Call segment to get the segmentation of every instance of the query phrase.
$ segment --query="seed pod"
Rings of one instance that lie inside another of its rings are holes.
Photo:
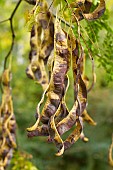
[[[65,150],[71,147],[71,145],[75,143],[80,137],[82,130],[82,128],[81,123],[79,118],[77,118],[76,121],[76,128],[74,130],[65,141],[64,144],[64,146]]]
[[[76,6],[78,5],[77,4],[73,2],[73,3],[69,5],[73,8],[73,7],[79,7],[73,12],[72,16],[73,14],[72,18],[72,22],[75,22],[76,20],[81,21],[79,20],[85,19],[89,21],[92,21],[97,19],[101,17],[105,11],[105,0],[100,0],[100,2],[98,6],[93,12],[89,13],[90,11],[90,7],[91,9],[92,2],[91,2],[88,0],[86,0],[83,4],[83,2],[81,3],[81,0],[80,3],[81,5]]]
[[[40,121],[36,121],[36,123],[34,124],[35,125],[29,128],[27,128],[28,133],[28,137],[41,136],[49,136],[48,125],[43,124],[42,126],[38,126],[39,122]],[[65,118],[69,113],[69,111],[66,105],[65,101],[65,97],[64,95],[61,102],[60,113],[56,115],[55,120],[55,124],[56,124]],[[38,105],[37,110],[37,114],[40,115],[39,112],[40,114],[39,108],[40,110],[40,105],[41,105],[44,99],[45,91],[44,93],[41,100]],[[68,85],[68,78],[66,75],[65,80],[65,92],[67,91]],[[51,137],[49,137],[48,141],[49,140],[53,140],[49,138]],[[40,117],[39,115],[38,117]]]
[[[40,84],[41,84],[44,90],[45,90],[48,84],[48,77],[46,72],[44,63],[43,59],[40,59],[39,56],[39,52],[41,40],[40,33],[41,35],[41,27],[37,25],[34,25],[31,31],[31,38],[30,42],[31,46],[31,49],[29,57],[30,59],[30,63],[26,71],[26,73],[28,76],[29,77],[35,80]]]
[[[100,2],[98,6],[92,13],[87,13],[89,14],[85,13],[87,14],[84,13],[83,15],[86,20],[91,21],[95,20],[101,17],[105,11],[105,0],[100,0]]]
[[[92,5],[92,2],[90,0],[86,0],[83,4],[82,2],[80,6],[79,4],[77,7],[78,8],[74,10],[76,11],[73,10],[72,18],[72,22],[76,22],[77,20],[80,21],[83,19],[84,19],[84,14],[89,13]],[[76,7],[76,3],[74,1],[71,5],[70,3],[71,8],[75,8]]]
[[[53,49],[54,45],[54,28],[53,17],[48,9],[47,2],[44,0],[42,1],[37,1],[37,2],[34,8],[33,12],[35,16],[35,22],[36,22],[32,28],[31,33],[30,46],[31,44],[31,50],[29,55],[30,63],[26,71],[27,74],[29,78],[31,78],[35,80],[40,84],[42,85],[43,90],[45,90],[49,82],[49,81],[46,68],[45,67],[46,63],[47,65],[47,61]],[[39,11],[37,14],[37,10],[39,9]]]
[[[56,18],[55,25],[55,43],[54,41],[55,49],[55,59],[53,71],[54,85],[54,89],[53,89],[55,93],[59,95],[59,99],[60,103],[58,108],[56,112],[51,116],[49,123],[49,129],[50,137],[52,138],[56,145],[59,150],[57,154],[57,156],[60,156],[64,151],[64,147],[63,142],[56,128],[55,121],[55,117],[58,117],[60,115],[61,111],[61,101],[64,96],[66,90],[65,83],[66,82],[65,75],[67,74],[68,68],[68,63],[70,56],[70,54],[68,48],[67,37],[64,31],[61,28],[60,23]]]
[[[16,136],[15,138],[16,122],[15,117],[13,111],[13,105],[11,93],[10,80],[10,71],[11,70],[7,69],[3,72],[2,78],[3,92],[2,98],[2,102],[0,108],[0,147],[0,168],[4,170],[8,166],[13,155],[13,151],[16,147]]]
[[[37,24],[41,26],[42,30],[41,35],[41,45],[39,55],[40,58],[44,59],[44,63],[46,64],[49,56],[50,56],[51,53],[54,47],[54,21],[53,17],[51,13],[48,9],[48,6],[46,1],[44,0],[40,1],[42,2],[38,2],[38,0],[36,6],[40,7],[40,11],[36,17],[35,19]]]
[[[85,87],[85,83],[84,85],[81,79],[80,74],[80,72],[77,76],[77,69],[81,69],[77,67],[77,62],[79,53],[78,52],[78,44],[76,40],[73,42],[77,44],[76,45],[75,49],[73,49],[72,55],[73,65],[73,69],[74,85],[74,91],[75,101],[74,105],[72,109],[67,116],[68,117],[65,117],[62,121],[57,124],[57,128],[59,132],[61,135],[67,131],[75,124],[77,115],[80,116],[81,116],[82,113],[86,106],[86,96],[87,92]],[[78,90],[78,83],[80,87],[79,93]],[[78,103],[77,99],[78,100],[79,98],[80,102]],[[85,90],[81,90],[83,89],[85,88]],[[84,97],[85,95],[85,99]]]
[[[95,126],[96,124],[96,123],[89,115],[85,109],[82,114],[83,121],[85,121],[90,124]]]

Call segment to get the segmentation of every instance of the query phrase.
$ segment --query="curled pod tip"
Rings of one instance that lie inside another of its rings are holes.
[[[86,20],[91,21],[95,20],[99,18],[104,14],[106,7],[105,0],[100,0],[100,2],[98,6],[92,13],[84,14],[83,15]]]

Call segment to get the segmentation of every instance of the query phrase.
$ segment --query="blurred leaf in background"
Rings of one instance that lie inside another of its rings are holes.
[[[38,170],[31,162],[29,159],[33,158],[32,157],[31,155],[27,154],[24,152],[22,152],[16,151],[14,154],[13,158],[11,162],[11,169],[14,170],[24,170],[22,169],[27,170]]]

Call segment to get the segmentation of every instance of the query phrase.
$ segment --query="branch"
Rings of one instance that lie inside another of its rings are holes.
[[[11,45],[9,51],[6,56],[4,60],[4,71],[6,68],[6,66],[8,58],[10,55],[13,49],[14,45],[15,35],[13,23],[13,18],[19,6],[22,1],[23,0],[19,0],[14,9],[12,13],[11,12],[11,16],[7,19],[6,20],[0,21],[0,24],[5,22],[8,21],[10,22],[10,27],[11,31],[12,39]]]
[[[5,22],[10,20],[8,19],[10,18],[6,19],[2,21],[0,21],[0,24]]]

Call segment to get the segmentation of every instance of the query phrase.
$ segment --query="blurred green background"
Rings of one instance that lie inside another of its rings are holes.
[[[89,139],[89,143],[84,143],[80,140],[75,143],[62,157],[55,157],[56,150],[54,144],[48,144],[45,137],[38,137],[31,139],[27,139],[26,128],[35,123],[35,111],[37,104],[41,98],[42,92],[42,88],[33,81],[27,78],[25,71],[28,64],[29,63],[28,58],[30,47],[29,42],[30,34],[27,30],[25,23],[25,15],[26,11],[32,8],[32,6],[23,1],[18,9],[14,18],[14,27],[16,36],[14,48],[12,54],[12,70],[13,78],[11,83],[13,96],[14,107],[17,123],[17,137],[18,147],[21,151],[23,150],[33,155],[32,163],[40,170],[96,170],[109,170],[113,169],[108,165],[108,150],[111,143],[111,138],[113,131],[113,82],[108,82],[108,76],[103,68],[99,64],[96,56],[94,57],[96,65],[97,82],[93,90],[89,93],[88,98],[88,109],[87,107],[89,113],[97,123],[97,126],[93,127],[85,123],[84,128],[85,134]],[[0,24],[0,73],[2,73],[3,67],[3,60],[7,53],[11,43],[11,34],[9,24],[9,22],[5,22]],[[0,21],[8,18],[13,10],[18,0],[0,0]],[[113,1],[106,0],[107,7],[110,11],[109,15],[108,22],[113,30]],[[66,99],[68,102],[68,107],[71,108],[73,101],[73,95],[72,86],[70,85]],[[91,78],[91,64],[90,60],[86,60],[86,74]],[[72,84],[72,72],[69,73],[70,79],[70,84]],[[105,32],[103,29],[101,32],[101,36],[104,36]],[[113,62],[113,52],[110,60]],[[0,101],[1,99],[1,91],[0,93]]]

